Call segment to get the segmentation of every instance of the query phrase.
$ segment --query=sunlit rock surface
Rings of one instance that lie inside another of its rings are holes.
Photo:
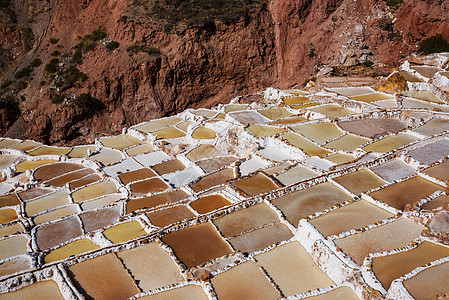
[[[98,138],[94,144],[71,147],[55,147],[33,142],[5,138],[0,141],[0,299],[22,299],[36,295],[50,299],[139,299],[275,299],[289,297],[296,299],[425,299],[448,293],[449,227],[447,190],[449,145],[449,98],[441,77],[448,73],[442,69],[449,53],[420,58],[420,67],[406,61],[378,92],[375,80],[359,78],[321,78],[319,87],[305,91],[268,89],[248,104],[245,95],[210,109],[189,109],[175,116],[141,123],[124,130],[122,135]]]

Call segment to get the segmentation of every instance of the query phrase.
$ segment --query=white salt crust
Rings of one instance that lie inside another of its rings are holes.
[[[228,265],[218,273],[251,259],[257,254],[266,252],[280,245],[293,241],[299,241],[306,249],[313,259],[338,285],[293,296],[288,299],[299,299],[328,292],[341,286],[350,286],[360,298],[366,297],[365,291],[370,289],[362,278],[363,268],[354,263],[348,256],[338,250],[332,240],[382,225],[397,219],[403,213],[362,193],[361,198],[340,187],[351,195],[353,199],[316,213],[301,221],[297,230],[286,219],[281,210],[271,204],[270,200],[326,181],[334,182],[332,178],[381,164],[395,158],[411,165],[418,170],[417,175],[444,186],[444,183],[423,173],[422,168],[429,167],[409,157],[406,153],[436,139],[448,132],[441,132],[431,137],[426,137],[411,130],[436,117],[448,119],[449,114],[421,109],[378,109],[375,103],[366,103],[339,96],[332,92],[321,91],[306,96],[313,102],[323,105],[334,103],[356,112],[356,114],[331,118],[318,113],[305,110],[308,120],[298,123],[302,125],[329,122],[334,123],[345,120],[355,120],[371,117],[379,118],[388,117],[398,119],[409,127],[401,132],[421,139],[415,142],[404,146],[385,154],[368,155],[361,148],[373,142],[368,142],[352,153],[338,150],[331,150],[327,156],[338,153],[351,154],[356,157],[356,161],[338,166],[328,166],[324,160],[308,156],[297,148],[275,137],[255,138],[228,112],[224,120],[210,122],[200,111],[190,109],[177,115],[182,121],[189,120],[195,123],[188,126],[185,137],[166,141],[177,143],[188,143],[187,149],[176,156],[186,167],[196,169],[201,175],[205,174],[195,163],[186,158],[187,153],[200,144],[210,144],[215,146],[226,155],[238,155],[241,159],[230,166],[237,172],[243,162],[256,158],[266,163],[262,169],[274,166],[278,156],[266,157],[254,152],[264,148],[280,149],[288,158],[283,160],[296,163],[300,161],[309,169],[318,172],[316,176],[264,194],[250,197],[232,186],[232,182],[254,175],[260,168],[252,170],[245,176],[195,194],[190,187],[181,182],[180,189],[186,191],[190,196],[178,203],[155,206],[150,211],[154,211],[184,203],[188,205],[201,196],[219,193],[233,203],[229,206],[201,215],[192,210],[197,217],[161,228],[154,227],[142,212],[149,211],[143,209],[123,218],[120,223],[137,220],[148,234],[124,243],[113,244],[104,237],[101,229],[88,235],[84,234],[44,252],[39,253],[32,272],[19,272],[6,277],[0,283],[2,293],[10,289],[3,286],[9,280],[25,277],[31,273],[56,267],[61,276],[59,284],[61,290],[69,288],[70,293],[63,295],[69,299],[73,299],[82,297],[71,284],[65,273],[66,267],[77,262],[100,255],[138,246],[153,241],[158,241],[177,263],[185,276],[186,268],[176,257],[168,246],[159,241],[160,237],[170,232],[201,223],[207,222],[226,214],[263,202],[276,212],[280,221],[249,230],[248,232],[278,223],[284,224],[296,235],[291,239],[249,254],[247,258],[239,258],[236,263]],[[307,221],[360,199],[364,199],[397,215],[385,221],[359,229],[354,229],[336,236],[325,238]],[[11,167],[1,170],[3,177],[12,178],[17,164],[24,160],[52,159],[80,163],[95,170],[105,180],[112,180],[120,191],[118,202],[106,205],[121,207],[122,215],[126,212],[124,200],[129,197],[129,191],[118,181],[108,176],[128,168],[123,159],[130,157],[123,151],[121,161],[104,168],[98,163],[89,158],[71,159],[64,155],[32,157],[21,151],[10,149],[3,149],[0,153],[20,156]],[[75,256],[62,262],[55,262],[42,268],[43,255],[51,250],[81,238],[88,238],[104,248]],[[154,151],[146,154],[136,156],[129,162],[141,160],[142,166],[150,166],[154,164],[150,154],[164,149],[163,143],[155,140],[154,136],[134,129],[145,122],[124,130],[122,134],[128,134],[153,145]],[[282,104],[283,97],[295,96],[295,91],[283,91],[270,88],[264,93],[266,99],[276,101],[275,105],[268,103],[252,104],[245,108],[245,112]],[[216,298],[213,288],[208,282],[188,281],[137,295],[134,298],[163,291],[188,284],[200,285],[211,300]],[[196,140],[191,137],[192,132],[200,125],[215,131],[218,138],[206,140]],[[405,212],[404,217],[423,223],[427,222],[434,213],[415,210]],[[14,185],[17,192],[40,186],[34,179],[33,172],[26,172],[31,178],[30,183]],[[416,90],[429,90],[439,97],[438,91],[423,78],[424,82],[413,86]],[[437,192],[417,202],[414,206],[419,207],[442,194]],[[441,66],[443,62],[443,56],[431,56],[428,61]],[[23,204],[12,206],[22,218]],[[171,159],[173,155],[156,158],[153,154],[155,161],[159,162]],[[225,110],[225,105],[220,105],[215,109],[216,113],[212,117]],[[407,294],[399,287],[390,293],[405,295]],[[103,147],[98,139],[96,153],[108,148]],[[267,274],[263,272],[274,288],[279,290],[276,284]],[[233,136],[237,136],[237,145],[229,146]],[[389,183],[380,188],[411,178],[409,176],[396,181]],[[300,112],[285,105],[286,110],[295,114]],[[273,127],[289,129],[290,125],[270,125]],[[375,283],[371,280],[370,285],[383,292]],[[413,248],[408,247],[394,251],[407,251]],[[410,70],[410,66],[403,64],[403,70]],[[31,251],[38,247],[31,242]],[[86,202],[108,197],[102,196]],[[367,269],[363,277],[369,278]],[[5,227],[9,224],[0,225],[0,229]],[[237,103],[237,97],[230,103]],[[344,135],[349,133],[340,129]],[[24,223],[31,222],[24,218]],[[446,157],[436,163],[444,161]],[[287,171],[291,166],[279,174]],[[177,171],[175,175],[183,172]],[[80,204],[79,209],[84,207]]]

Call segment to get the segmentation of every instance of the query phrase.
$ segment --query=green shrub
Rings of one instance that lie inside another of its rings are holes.
[[[60,104],[66,99],[66,95],[64,94],[52,94],[50,98],[52,103],[55,104]]]
[[[34,42],[34,37],[33,33],[31,29],[27,27],[22,29],[22,41],[25,51],[28,51],[32,49]]]
[[[14,74],[14,76],[16,79],[20,79],[29,77],[31,75],[32,69],[32,68],[28,66],[28,67],[23,68],[19,71]]]
[[[145,46],[142,50],[142,51],[151,55],[160,55],[161,53],[161,52],[158,48],[154,47]]]
[[[367,61],[363,62],[363,65],[366,67],[372,67],[374,64],[374,62],[370,61]]]
[[[88,93],[83,93],[77,96],[76,96],[74,100],[73,101],[74,105],[75,105],[83,110],[83,114],[87,117],[91,115],[93,115],[99,111],[105,109],[106,107],[102,102],[97,99],[93,97]]]
[[[401,35],[400,32],[395,30],[394,28],[394,24],[392,19],[388,17],[385,17],[381,19],[378,24],[381,29],[387,32],[387,38],[390,40],[399,40],[401,39]]]
[[[112,51],[118,48],[120,44],[119,43],[115,41],[112,41],[106,44],[106,48],[110,51]]]
[[[387,5],[392,8],[396,8],[401,4],[403,3],[403,0],[385,0],[386,4]]]
[[[81,95],[76,96],[73,102],[76,106],[83,108],[88,108],[90,105],[92,101],[92,98],[90,94],[86,93],[79,94]]]
[[[103,27],[99,27],[98,29],[94,30],[91,34],[89,38],[93,41],[98,41],[107,37],[107,34],[105,32]]]
[[[383,30],[387,31],[392,32],[394,31],[393,22],[390,18],[386,17],[379,20],[379,27]]]
[[[19,103],[17,99],[12,96],[8,95],[0,98],[0,109],[5,109],[7,113],[6,116],[10,118],[11,120],[12,118],[20,113]]]
[[[66,84],[64,80],[64,78],[60,77],[59,76],[58,80],[57,80],[54,82],[54,86],[58,88],[63,88]]]
[[[53,58],[47,63],[45,67],[45,71],[51,74],[55,73],[59,70],[59,66],[60,60],[56,58]]]
[[[31,61],[30,65],[22,69],[14,74],[14,76],[16,79],[29,78],[34,68],[39,66],[43,63],[42,62],[39,58],[37,58],[32,61]]]
[[[58,43],[60,39],[56,38],[50,38],[50,43],[53,44],[57,44]]]
[[[0,0],[0,11],[4,13],[7,16],[9,24],[10,23],[17,23],[17,17],[15,13],[10,7],[10,0]]]
[[[30,64],[31,67],[34,68],[39,67],[42,63],[41,59],[37,58],[33,60]]]
[[[161,51],[157,48],[144,45],[134,44],[136,45],[129,46],[127,49],[128,52],[136,54],[139,52],[144,52],[149,54],[150,55],[160,55],[161,53]]]
[[[24,89],[27,88],[28,84],[28,82],[24,80],[17,82],[16,87],[18,90],[19,91]]]
[[[81,64],[83,60],[82,50],[80,49],[76,49],[73,53],[72,57],[71,62],[75,64]]]
[[[11,62],[13,59],[13,54],[12,52],[5,49],[0,46],[0,72],[6,68]]]
[[[68,66],[64,71],[64,80],[65,84],[69,87],[73,87],[76,83],[81,83],[87,80],[88,76],[84,73],[80,71],[74,66]]]
[[[9,87],[13,82],[11,80],[7,80],[3,82],[2,83],[0,86],[1,89],[5,89]]]
[[[102,27],[100,27],[92,32],[92,33],[85,36],[83,38],[79,37],[81,40],[74,48],[74,52],[72,57],[72,61],[76,64],[78,64],[82,63],[82,54],[94,50],[97,45],[97,41],[102,39],[106,37],[107,36]]]
[[[60,51],[56,50],[52,52],[51,55],[52,56],[58,56],[62,53]]]
[[[439,34],[437,34],[424,40],[420,43],[419,52],[420,52],[427,55],[427,54],[444,52],[449,52],[449,45],[447,41]]]
[[[126,48],[127,52],[133,53],[135,54],[139,52],[139,50],[140,52],[143,46],[141,45],[135,44],[130,46]]]
[[[313,58],[316,56],[315,49],[313,49],[313,48],[309,50],[309,52],[308,57],[312,59]]]

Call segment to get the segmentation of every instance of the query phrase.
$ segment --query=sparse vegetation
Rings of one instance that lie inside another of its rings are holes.
[[[76,96],[73,102],[76,106],[83,108],[85,108],[89,107],[90,103],[92,102],[92,98],[90,94],[87,93],[83,93],[77,96]]]
[[[24,80],[17,82],[16,87],[19,91],[24,89],[27,88],[28,84],[28,82]]]
[[[58,88],[60,93],[51,95],[52,103],[57,104],[62,104],[67,97],[64,92],[73,87],[78,86],[88,79],[88,75],[80,71],[77,67],[77,65],[81,64],[83,59],[83,54],[94,49],[97,45],[98,41],[106,37],[106,34],[102,28],[98,28],[91,33],[81,38],[80,36],[80,42],[73,48],[72,56],[68,62],[63,54],[62,59],[54,58],[49,61],[45,67],[46,71],[49,75],[46,81],[41,81],[41,86],[45,85],[47,82],[51,85]],[[55,50],[52,54],[54,56],[58,56],[62,55],[59,51]]]
[[[385,18],[380,19],[378,24],[381,29],[387,32],[387,38],[390,40],[398,40],[401,36],[399,32],[394,29],[394,24],[392,19],[388,17],[383,17]]]
[[[95,30],[90,34],[89,34],[82,38],[80,38],[81,40],[74,48],[72,56],[72,63],[77,64],[81,64],[83,59],[83,53],[86,53],[91,51],[94,50],[97,45],[97,42],[102,39],[106,38],[107,35],[102,27],[99,27],[99,28]]]
[[[17,52],[13,48],[17,47],[13,44],[16,42],[12,42],[8,39],[8,35],[12,33],[16,34],[20,32],[17,26],[17,17],[15,12],[13,9],[13,0],[0,0],[0,27],[2,32],[2,36],[0,46],[0,74],[3,74],[7,67],[13,62]]]
[[[79,49],[77,49],[73,52],[71,62],[75,64],[81,64],[83,59],[82,51]]]
[[[20,79],[29,77],[31,75],[32,69],[29,65],[28,67],[23,68],[19,71],[14,74],[14,76],[16,79]]]
[[[50,98],[52,103],[55,104],[59,104],[63,103],[66,98],[66,95],[64,94],[52,94]]]
[[[392,8],[396,8],[403,3],[403,0],[385,0],[387,6],[388,6]]]
[[[64,71],[64,82],[67,87],[72,87],[77,83],[81,83],[87,80],[88,76],[84,73],[80,71],[74,66],[68,66]]]
[[[54,73],[55,73],[59,70],[59,66],[60,60],[56,58],[53,58],[47,63],[45,67],[45,71],[51,74]]]
[[[27,27],[22,29],[22,40],[23,46],[25,51],[28,51],[32,49],[34,42],[34,35],[31,29]]]
[[[39,67],[42,63],[41,59],[37,58],[33,60],[30,64],[31,67],[34,68]]]
[[[368,68],[373,66],[374,64],[374,62],[368,60],[368,61],[363,62],[363,64],[365,67],[369,67]]]
[[[419,52],[420,52],[427,55],[427,54],[444,52],[449,52],[449,43],[439,34],[437,34],[424,40],[420,43]]]
[[[33,71],[33,69],[41,65],[42,63],[42,61],[38,58],[37,58],[32,61],[31,62],[29,66],[23,68],[14,74],[14,77],[17,79],[27,78],[31,76],[31,74]]]
[[[217,18],[227,24],[234,23],[244,18],[247,18],[251,12],[258,10],[266,4],[266,0],[216,0],[212,1],[202,0],[161,0],[155,2],[152,7],[148,7],[154,17],[161,20],[165,20],[167,24],[166,29],[170,30],[177,26],[179,23],[183,23],[189,27],[201,27]]]
[[[316,49],[313,43],[309,43],[309,51],[308,56],[311,60],[312,59],[317,56],[316,51],[315,53]]]
[[[149,54],[150,55],[160,55],[161,53],[161,52],[158,48],[144,45],[136,44],[135,45],[129,46],[127,49],[128,52],[133,54],[137,54],[139,52],[144,52]]]
[[[9,59],[10,53],[8,53],[8,50],[1,47],[0,48],[0,69],[2,69],[6,66]]]
[[[309,50],[309,52],[308,57],[312,59],[312,58],[316,56],[315,49],[313,48]]]
[[[89,93],[83,93],[81,94],[76,96],[73,101],[73,104],[83,110],[85,115],[92,115],[99,111],[103,109],[105,109],[105,105],[100,101],[91,96]]]
[[[0,0],[0,12],[2,12],[8,18],[7,22],[12,23],[17,23],[17,17],[15,13],[10,7],[11,5],[10,0]]]
[[[57,44],[58,43],[60,39],[56,38],[50,38],[50,43],[53,44]]]
[[[386,17],[385,17],[381,19],[380,19],[379,23],[379,27],[383,30],[387,31],[392,32],[394,31],[393,22],[390,18]]]
[[[17,99],[14,97],[10,95],[5,95],[7,96],[0,97],[0,109],[3,109],[7,111],[6,116],[11,119],[12,119],[20,113],[19,103]]]
[[[106,48],[110,51],[112,51],[118,48],[120,44],[119,43],[115,41],[112,41],[106,44]]]
[[[107,36],[106,32],[105,32],[103,27],[100,27],[95,30],[89,35],[86,35],[86,38],[88,38],[92,40],[93,41],[98,41],[107,37]]]
[[[11,80],[7,80],[1,83],[3,84],[0,85],[0,89],[4,90],[5,89],[9,87],[12,83],[12,82]]]

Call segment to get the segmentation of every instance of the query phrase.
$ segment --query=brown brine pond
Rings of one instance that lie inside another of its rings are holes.
[[[127,214],[141,209],[148,208],[152,208],[157,206],[169,204],[178,202],[183,200],[187,198],[188,194],[181,190],[174,191],[170,191],[158,194],[151,196],[139,198],[132,198],[127,201],[126,208]]]
[[[390,205],[399,210],[403,210],[407,204],[411,204],[419,200],[428,196],[438,190],[444,191],[443,187],[418,176],[415,176],[404,181],[393,184],[377,191],[371,193],[370,196],[374,198],[384,202]]]
[[[293,235],[289,228],[282,224],[277,223],[273,225],[268,226],[245,233],[238,236],[228,240],[235,249],[245,253],[251,253],[256,251],[261,250],[269,246],[291,239]]]
[[[172,159],[174,160],[169,160],[152,166],[151,168],[155,171],[160,175],[166,174],[185,169],[185,168],[184,164],[177,159]]]
[[[282,211],[290,223],[297,227],[300,220],[310,215],[328,208],[336,204],[344,202],[352,198],[351,196],[331,183],[325,182],[306,189],[297,191],[272,200],[270,201]]]
[[[422,271],[416,275],[404,281],[403,284],[412,297],[419,300],[423,299],[430,300],[435,299],[438,294],[447,294],[449,291],[449,287],[447,283],[449,282],[449,262],[445,262],[445,263],[426,269]]]
[[[312,258],[302,246],[299,242],[293,242],[278,247],[262,254],[256,255],[255,258],[258,264],[263,267],[279,287],[285,296],[291,296],[311,290],[330,286],[335,283],[313,262]]]
[[[353,259],[357,264],[361,265],[366,256],[370,253],[373,253],[392,250],[398,248],[404,247],[410,243],[413,240],[420,236],[423,226],[417,224],[412,221],[405,219],[401,219],[358,233],[334,240],[334,243]]]
[[[141,180],[157,176],[157,175],[153,170],[146,168],[136,170],[120,174],[119,177],[120,179],[125,185],[135,181]]]
[[[313,225],[325,236],[334,235],[354,229],[358,229],[381,220],[386,219],[394,215],[365,200],[360,200],[327,213],[309,221]]]
[[[166,251],[161,246],[156,243],[151,243],[145,245],[119,252],[117,255],[142,290],[145,291],[151,290],[180,282],[184,280],[179,269],[174,261]]]
[[[179,205],[180,206],[175,206],[168,208],[163,209],[149,213],[147,215],[151,222],[154,226],[164,227],[171,224],[179,222],[183,220],[188,219],[195,217],[195,214],[185,206]]]
[[[271,300],[278,299],[280,296],[277,291],[273,288],[268,280],[254,262],[249,261],[232,268],[227,271],[214,276],[211,280],[211,282],[219,298],[224,300],[245,299],[250,299]]]
[[[211,129],[204,127],[198,127],[193,131],[192,136],[195,139],[213,139],[217,137],[215,131],[214,131]]]
[[[340,177],[334,178],[334,181],[338,183],[356,195],[358,195],[365,191],[368,191],[382,186],[387,183],[381,179],[373,173],[365,169],[363,169],[352,173],[346,174]]]
[[[415,248],[411,250],[385,256],[375,257],[372,260],[372,269],[376,276],[382,284],[384,288],[388,290],[393,280],[406,274],[418,267],[423,266],[431,262],[446,256],[449,256],[449,248],[445,246],[439,245],[428,241],[424,241]]]
[[[246,178],[232,182],[232,185],[241,190],[250,196],[253,196],[271,191],[279,188],[280,186],[279,184],[275,183],[272,179],[261,173],[256,173],[256,174]]]
[[[225,168],[223,169],[218,171],[214,173],[212,173],[202,177],[198,180],[190,185],[192,189],[196,192],[199,192],[210,188],[214,186],[223,184],[227,182],[229,180],[234,179],[235,175],[234,169],[230,168]]]
[[[225,237],[231,237],[246,231],[271,223],[278,222],[279,219],[276,213],[269,207],[265,204],[259,204],[232,213],[216,219],[213,222]]]
[[[151,179],[147,179],[130,184],[130,186],[129,187],[134,196],[141,196],[145,195],[149,193],[155,193],[164,191],[168,189],[169,187],[162,179],[158,178],[149,178]]]
[[[101,256],[78,263],[68,268],[70,276],[73,280],[74,284],[87,296],[94,299],[102,299],[106,300],[115,299],[126,299],[140,292],[132,278],[125,269],[120,261],[115,254],[111,253],[106,255]]]
[[[212,259],[220,257],[229,254],[233,252],[232,248],[226,243],[210,223],[204,223],[202,224],[196,225],[170,233],[162,237],[162,241],[167,244],[173,249],[175,254],[188,268],[200,265]]]
[[[205,196],[198,199],[189,204],[189,205],[199,213],[204,214],[220,208],[231,204],[231,202],[224,197],[220,195],[216,194],[212,194],[212,195]]]

